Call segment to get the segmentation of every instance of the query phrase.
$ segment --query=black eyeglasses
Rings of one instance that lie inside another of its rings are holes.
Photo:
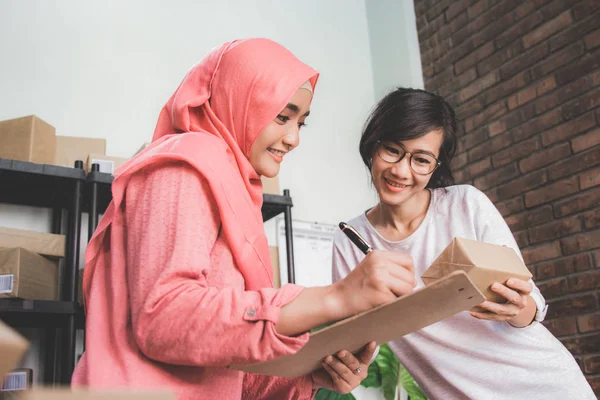
[[[410,160],[409,164],[411,168],[416,174],[423,175],[428,175],[432,173],[441,165],[440,161],[430,154],[422,151],[409,152],[399,143],[389,144],[387,143],[377,142],[377,153],[382,160],[389,163],[398,163],[409,153]]]

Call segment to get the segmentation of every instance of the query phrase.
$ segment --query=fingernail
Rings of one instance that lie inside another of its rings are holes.
[[[325,361],[329,364],[331,364],[333,362],[333,358],[331,356],[327,356],[329,357],[326,357]]]
[[[513,285],[514,283],[515,282],[511,279],[510,278],[507,282],[508,285]]]
[[[349,354],[345,351],[342,351],[340,354],[341,357],[347,357],[348,355]]]

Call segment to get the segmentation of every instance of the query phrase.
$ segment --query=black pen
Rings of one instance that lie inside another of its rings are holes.
[[[339,227],[354,244],[366,255],[373,250],[372,248],[362,237],[353,227],[344,222],[340,222]]]

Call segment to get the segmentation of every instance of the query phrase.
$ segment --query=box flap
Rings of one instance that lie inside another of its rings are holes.
[[[21,247],[31,252],[46,256],[55,257],[65,257],[65,235],[46,233],[10,228],[0,227],[0,247],[4,248]]]

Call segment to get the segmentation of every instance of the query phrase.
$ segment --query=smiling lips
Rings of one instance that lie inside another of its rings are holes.
[[[383,178],[387,185],[387,186],[391,191],[395,192],[399,192],[407,188],[409,186],[407,185],[401,184],[397,182],[384,177],[385,178]]]
[[[283,156],[288,152],[286,152],[271,148],[266,149],[272,154],[277,161],[281,162],[283,160]]]

